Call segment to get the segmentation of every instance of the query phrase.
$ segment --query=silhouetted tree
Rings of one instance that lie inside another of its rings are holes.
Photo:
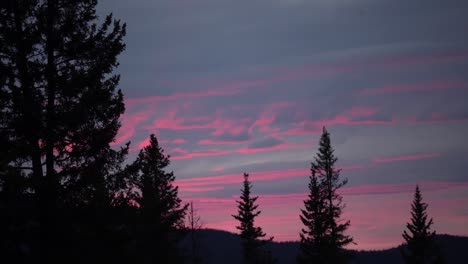
[[[301,243],[302,255],[297,259],[310,264],[311,259],[324,263],[343,263],[347,261],[350,256],[342,249],[347,245],[353,242],[353,238],[344,234],[350,225],[350,221],[341,222],[340,218],[344,206],[341,196],[336,191],[347,183],[346,179],[340,179],[340,170],[335,168],[335,163],[338,161],[334,154],[334,150],[331,145],[330,135],[324,126],[317,155],[311,165],[312,174],[311,181],[309,185],[310,194],[309,199],[304,201],[305,208],[302,212],[301,220],[306,227],[301,234]]]
[[[310,178],[308,199],[304,201],[305,209],[301,209],[301,213],[300,217],[301,221],[305,227],[301,230],[300,237],[300,243],[301,253],[298,257],[298,263],[327,263],[323,253],[326,248],[325,246],[326,216],[323,191],[321,190],[314,166],[312,165]]]
[[[181,200],[178,196],[178,187],[173,185],[175,178],[174,173],[165,171],[166,167],[170,164],[170,156],[164,154],[164,149],[160,147],[157,139],[155,135],[151,133],[148,147],[144,147],[139,153],[137,159],[133,165],[136,169],[133,181],[139,192],[135,195],[135,199],[139,206],[141,213],[142,227],[139,238],[142,258],[144,263],[176,263],[181,261],[181,254],[178,249],[178,242],[181,237],[180,231],[184,230],[184,219],[188,208],[188,204],[182,204]]]
[[[435,231],[431,231],[431,227],[433,223],[433,218],[428,219],[427,210],[428,205],[422,201],[422,197],[418,184],[415,190],[414,199],[411,208],[411,222],[406,225],[408,231],[405,230],[402,235],[407,244],[403,248],[401,252],[406,263],[411,264],[422,264],[443,263],[442,257],[435,241]]]
[[[109,187],[108,179],[115,176],[109,168],[119,166],[117,156],[125,155],[126,149],[117,151],[110,148],[120,126],[119,117],[124,112],[123,95],[117,88],[120,76],[111,74],[117,64],[117,56],[125,49],[122,39],[125,34],[125,26],[108,15],[100,24],[96,15],[97,0],[7,0],[0,3],[0,86],[1,135],[11,147],[8,167],[23,171],[14,175],[25,175],[32,182],[27,186],[28,194],[34,195],[35,205],[30,205],[39,217],[29,226],[38,226],[41,236],[36,245],[30,251],[39,253],[41,262],[52,262],[54,256],[67,253],[60,248],[68,245],[61,240],[74,236],[59,229],[70,228],[71,223],[65,220],[64,210],[69,210],[71,206],[91,206],[96,208],[94,216],[99,215],[103,206],[108,206],[114,195]]]
[[[235,219],[239,221],[239,226],[235,226],[240,231],[240,235],[243,245],[244,259],[245,263],[265,263],[265,258],[270,259],[272,262],[271,254],[264,249],[265,244],[273,240],[273,236],[266,240],[262,239],[266,236],[261,227],[255,226],[254,220],[261,212],[255,203],[258,198],[258,196],[251,197],[251,191],[252,185],[248,178],[250,174],[244,173],[243,189],[241,189],[241,193],[240,200],[236,201],[238,205],[238,211],[237,215],[232,215]]]
[[[202,227],[201,219],[194,208],[193,204],[193,200],[190,204],[188,212],[188,225],[187,225],[190,233],[191,251],[191,262],[192,264],[196,264],[203,263],[203,259],[200,254],[200,244],[198,239],[199,231]]]

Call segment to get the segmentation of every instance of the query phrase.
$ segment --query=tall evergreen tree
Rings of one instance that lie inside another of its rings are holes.
[[[149,144],[140,151],[136,160],[133,165],[136,169],[133,181],[138,190],[135,199],[139,206],[141,213],[142,227],[139,238],[141,251],[140,256],[144,263],[175,263],[179,262],[182,254],[178,251],[178,239],[180,239],[180,233],[184,228],[184,220],[188,208],[188,204],[182,204],[182,200],[178,196],[178,187],[173,185],[175,178],[174,173],[165,171],[166,167],[170,164],[170,156],[164,154],[164,149],[160,147],[157,139],[155,135],[151,133]]]
[[[52,262],[52,255],[57,255],[64,244],[57,235],[66,233],[59,231],[68,222],[59,220],[59,211],[78,204],[87,206],[87,201],[100,207],[108,205],[114,195],[107,189],[109,179],[115,176],[106,169],[118,166],[121,159],[114,157],[124,155],[126,150],[114,151],[110,146],[120,126],[119,117],[124,112],[123,95],[117,88],[120,76],[111,74],[117,64],[117,57],[124,49],[123,38],[125,34],[125,25],[108,15],[100,24],[96,12],[97,0],[7,0],[0,3],[0,104],[2,137],[12,146],[9,151],[14,154],[8,162],[10,167],[22,170],[26,176],[32,179],[29,189],[36,199],[33,207],[38,213],[39,230],[43,236],[38,240],[39,249],[34,247],[32,251],[40,253],[42,262]]]
[[[334,150],[331,145],[330,135],[324,126],[317,155],[311,165],[312,174],[311,181],[309,185],[310,194],[309,199],[304,201],[305,209],[302,214],[301,219],[306,227],[301,234],[301,244],[302,254],[299,258],[307,263],[311,258],[326,263],[342,263],[346,262],[349,256],[343,249],[347,245],[353,242],[353,238],[344,234],[350,225],[350,221],[341,222],[340,219],[344,206],[341,195],[336,191],[347,183],[347,179],[340,179],[340,170],[336,169],[335,165],[337,158],[334,154]]]
[[[301,221],[305,227],[301,230],[300,237],[300,243],[301,253],[298,257],[298,263],[327,263],[323,253],[325,249],[325,243],[326,219],[323,194],[321,190],[314,166],[312,166],[309,187],[309,191],[308,198],[304,202],[305,209],[301,209],[301,213],[300,217]]]
[[[442,257],[435,241],[435,231],[431,231],[431,227],[433,223],[433,218],[428,219],[427,210],[428,205],[422,201],[422,197],[418,184],[415,190],[414,199],[411,208],[411,222],[406,225],[408,231],[405,230],[402,235],[407,244],[403,248],[401,252],[407,264],[425,264],[442,263]]]
[[[8,138],[18,143],[18,159],[23,164],[32,164],[31,168],[23,165],[23,169],[30,168],[34,176],[36,184],[34,188],[38,194],[42,188],[46,199],[52,199],[59,194],[57,186],[63,179],[67,180],[72,171],[94,161],[98,155],[109,148],[109,144],[113,141],[120,126],[119,119],[124,110],[122,93],[116,89],[119,81],[119,75],[112,75],[112,70],[118,65],[117,56],[125,49],[122,39],[125,34],[125,26],[108,15],[101,26],[97,25],[96,0],[15,0],[2,1],[0,32],[1,45],[0,52],[3,72],[7,74],[1,88],[2,100],[1,105],[5,105],[2,126],[10,131]]]
[[[251,196],[251,191],[252,185],[248,178],[250,174],[244,173],[243,189],[241,189],[241,193],[240,200],[236,201],[238,205],[238,212],[236,215],[232,215],[235,219],[239,221],[239,226],[235,226],[240,231],[240,235],[243,245],[243,254],[245,263],[264,263],[266,258],[272,261],[271,255],[266,251],[264,247],[266,243],[272,241],[273,237],[266,239],[261,239],[266,236],[261,227],[255,226],[255,218],[260,215],[261,211],[257,210],[259,206],[255,203],[259,196]]]

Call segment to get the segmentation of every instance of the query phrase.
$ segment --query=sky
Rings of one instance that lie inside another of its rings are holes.
[[[127,24],[126,50],[119,58],[120,87],[125,95],[126,112],[121,118],[122,126],[114,144],[116,148],[131,140],[130,161],[148,142],[149,134],[155,133],[172,162],[169,169],[174,171],[181,198],[186,202],[193,201],[205,227],[236,232],[236,222],[230,215],[235,214],[244,172],[248,172],[262,212],[256,223],[278,241],[298,240],[301,227],[299,216],[307,191],[310,163],[315,154],[323,125],[330,132],[342,177],[348,179],[348,184],[340,190],[346,204],[342,218],[351,220],[350,233],[357,244],[349,247],[359,249],[383,249],[403,243],[401,234],[410,218],[410,208],[416,184],[420,185],[424,201],[429,204],[428,212],[438,233],[468,235],[468,89],[468,2],[463,0],[248,0],[101,0],[97,12],[102,16],[110,12]]]

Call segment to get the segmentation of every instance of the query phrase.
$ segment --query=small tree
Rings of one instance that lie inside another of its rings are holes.
[[[418,185],[416,187],[413,202],[411,208],[411,222],[406,225],[408,231],[405,230],[402,235],[408,245],[404,246],[401,252],[406,263],[411,264],[421,264],[442,263],[442,258],[435,242],[435,231],[431,231],[431,227],[433,223],[433,218],[428,219],[427,212],[426,212],[428,205],[422,201],[422,196]]]
[[[261,239],[266,236],[261,227],[256,227],[254,223],[255,219],[261,212],[255,203],[259,196],[251,197],[251,191],[252,185],[248,178],[250,174],[244,173],[243,176],[244,177],[242,193],[240,197],[240,201],[236,201],[238,205],[238,215],[232,215],[240,224],[236,228],[241,231],[240,235],[243,245],[243,250],[245,263],[257,263],[264,262],[264,258],[270,255],[263,247],[268,242],[273,240],[273,236],[265,240]]]
[[[200,255],[199,250],[199,246],[200,248],[198,237],[199,233],[198,232],[202,227],[201,219],[194,208],[193,204],[193,200],[190,204],[188,212],[188,227],[190,232],[191,252],[191,262],[192,264],[196,264],[203,263],[202,257]]]
[[[335,168],[335,163],[338,161],[334,154],[334,150],[331,145],[330,135],[324,126],[322,135],[320,140],[318,152],[311,167],[312,173],[311,181],[309,185],[310,195],[308,200],[304,201],[305,208],[302,212],[301,220],[306,227],[301,234],[301,243],[302,255],[299,256],[298,260],[308,263],[313,259],[321,263],[333,264],[346,262],[349,256],[343,249],[347,245],[353,242],[353,238],[344,234],[350,225],[350,221],[341,222],[340,218],[344,206],[341,195],[336,191],[347,183],[347,179],[340,179],[340,170]]]
[[[178,187],[173,185],[175,177],[173,172],[166,172],[165,169],[170,163],[170,156],[164,154],[164,149],[160,147],[157,139],[155,135],[151,133],[149,145],[145,147],[140,151],[136,160],[133,165],[135,172],[133,181],[138,190],[135,199],[140,208],[142,224],[142,230],[140,230],[141,254],[144,263],[175,263],[179,261],[180,255],[177,248],[177,243],[180,236],[179,232],[184,229],[184,219],[188,208],[188,204],[182,204],[181,200],[178,196]]]

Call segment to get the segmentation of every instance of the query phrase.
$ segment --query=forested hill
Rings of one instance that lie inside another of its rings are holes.
[[[210,264],[215,263],[237,264],[241,262],[241,246],[239,237],[235,234],[219,230],[206,229],[199,230],[198,239],[200,243],[200,252],[203,257],[204,263]],[[442,250],[447,264],[464,264],[468,263],[468,237],[445,235],[437,235],[436,239]],[[390,249],[377,251],[358,251],[354,252],[356,256],[355,263],[364,264],[404,264],[399,251],[398,247]],[[269,246],[272,253],[278,260],[278,264],[286,264],[295,263],[295,257],[299,251],[299,242],[273,242]]]

